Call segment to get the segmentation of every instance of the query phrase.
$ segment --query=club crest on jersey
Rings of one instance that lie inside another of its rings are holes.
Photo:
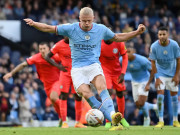
[[[118,51],[118,49],[116,48],[115,49],[114,47],[113,52],[115,55]]]
[[[135,66],[132,64],[130,64],[130,68],[133,68]]]
[[[85,39],[88,40],[90,40],[90,36],[89,35],[85,35]]]
[[[63,89],[63,85],[62,86],[61,84],[60,89]]]
[[[164,50],[163,54],[166,55],[168,54],[167,50]]]

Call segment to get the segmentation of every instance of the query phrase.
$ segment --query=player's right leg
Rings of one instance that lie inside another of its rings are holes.
[[[105,112],[110,114],[107,114],[111,117],[111,121],[113,125],[121,124],[120,123],[120,122],[122,118],[122,114],[119,112],[115,113],[114,105],[112,100],[110,96],[106,86],[106,82],[104,76],[100,74],[101,75],[96,75],[92,81],[92,85],[93,83],[96,88],[100,97],[101,97],[102,102],[102,106],[100,106],[106,108],[106,111]]]
[[[61,111],[60,107],[60,103],[59,96],[60,92],[59,87],[59,81],[58,81],[54,83],[50,90],[46,90],[47,97],[50,99],[54,107],[56,112],[57,112],[60,122],[61,125],[61,118],[60,109]]]

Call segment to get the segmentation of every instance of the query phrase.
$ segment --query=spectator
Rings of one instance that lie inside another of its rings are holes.
[[[29,122],[31,120],[32,116],[32,115],[30,111],[30,105],[29,101],[25,99],[24,95],[21,93],[19,97],[19,103],[18,101],[19,105],[19,114],[20,122]]]

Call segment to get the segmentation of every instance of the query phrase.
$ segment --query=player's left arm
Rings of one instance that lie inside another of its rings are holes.
[[[45,60],[52,65],[58,68],[58,69],[64,71],[62,72],[67,72],[67,68],[66,70],[67,67],[63,66],[62,64],[58,64],[51,58],[54,54],[50,51],[49,52],[45,57]]]
[[[180,57],[175,60],[177,60],[176,71],[174,77],[173,76],[172,81],[176,82],[175,83],[175,85],[176,87],[179,83],[179,78],[180,64]]]
[[[116,33],[114,37],[110,40],[112,41],[119,42],[123,42],[131,39],[137,36],[138,35],[142,34],[146,29],[146,27],[142,24],[141,23],[138,27],[138,29],[134,31],[126,33]]]
[[[124,77],[127,69],[128,61],[128,56],[126,52],[126,48],[124,43],[122,42],[121,44],[120,53],[122,57],[122,63],[121,76],[120,74],[118,83],[122,83],[124,81]]]

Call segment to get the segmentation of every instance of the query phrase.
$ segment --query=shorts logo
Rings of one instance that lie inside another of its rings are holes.
[[[115,55],[118,51],[118,49],[116,48],[115,49],[114,47],[113,52]]]
[[[90,36],[89,35],[85,35],[85,39],[88,40],[90,40]]]
[[[130,64],[130,68],[133,68],[135,66],[132,64]]]
[[[61,84],[60,89],[63,89],[63,85],[62,86]]]
[[[163,53],[165,55],[167,55],[168,53],[165,49]]]

